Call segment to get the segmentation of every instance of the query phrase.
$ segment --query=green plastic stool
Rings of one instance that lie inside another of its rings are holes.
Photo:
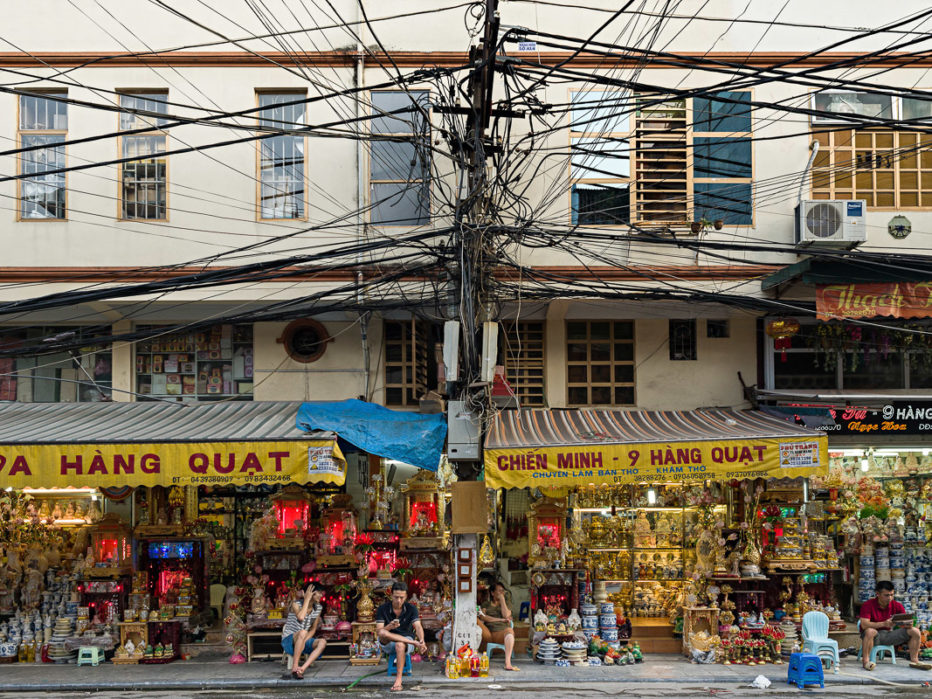
[[[100,662],[104,660],[104,653],[102,649],[95,646],[84,646],[79,648],[77,663],[78,667],[84,664],[95,666],[98,666]]]

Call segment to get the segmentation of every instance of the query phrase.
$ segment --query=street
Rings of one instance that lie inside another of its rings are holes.
[[[478,694],[500,695],[511,697],[592,697],[605,696],[654,697],[765,697],[813,694],[823,697],[869,697],[928,696],[930,690],[926,687],[886,686],[881,684],[861,686],[837,686],[824,689],[808,688],[802,692],[794,687],[775,684],[764,690],[741,686],[713,687],[681,682],[642,684],[586,683],[584,687],[574,689],[562,684],[542,684],[537,687],[523,686],[517,689],[495,684],[481,686],[456,687],[412,684],[400,696],[437,697],[474,697]],[[343,690],[333,687],[315,689],[308,685],[297,685],[293,688],[273,689],[250,692],[231,690],[174,691],[168,692],[155,691],[146,693],[146,699],[180,699],[184,697],[196,697],[200,699],[272,699],[294,697],[305,699],[342,695],[359,698],[381,697],[393,694],[387,688]],[[87,697],[106,699],[131,696],[129,692],[115,691],[98,692],[74,692],[59,695],[60,699],[79,699]],[[22,693],[0,693],[3,699],[21,697]]]

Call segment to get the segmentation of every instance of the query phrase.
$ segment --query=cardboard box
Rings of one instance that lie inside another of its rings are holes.
[[[482,481],[458,481],[451,484],[452,525],[451,532],[455,534],[480,533],[485,533],[489,532],[488,513],[488,499],[486,483]]]

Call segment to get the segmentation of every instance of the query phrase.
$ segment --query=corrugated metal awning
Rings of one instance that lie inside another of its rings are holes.
[[[575,485],[592,482],[617,483],[673,480],[683,482],[719,478],[816,475],[827,469],[827,436],[757,411],[706,409],[687,411],[594,410],[591,409],[503,411],[497,415],[485,440],[485,473],[491,487],[521,487],[539,485]]]
[[[325,482],[341,485],[345,479],[345,461],[332,432],[300,430],[295,423],[300,402],[277,402],[173,403],[163,402],[128,403],[0,403],[0,481],[14,487],[157,485],[223,485],[268,482]]]
[[[240,401],[221,403],[174,403],[153,401],[133,403],[0,403],[0,444],[46,444],[95,443],[256,441],[276,441],[305,439],[310,433],[297,429],[296,416],[302,402],[274,402]],[[321,438],[332,437],[332,433],[317,432],[312,435]]]

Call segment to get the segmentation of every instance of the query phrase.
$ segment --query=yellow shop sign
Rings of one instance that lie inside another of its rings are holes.
[[[805,438],[793,437],[661,443],[604,444],[487,449],[484,456],[485,479],[489,488],[561,487],[594,484],[620,484],[650,482],[695,482],[710,479],[725,480],[764,477],[793,477],[823,475],[828,471],[827,437],[821,435]]]
[[[46,444],[0,445],[0,484],[17,488],[24,487],[198,485],[222,485],[255,483],[320,482],[342,485],[345,480],[346,461],[334,440],[303,440],[294,441],[98,444]]]

